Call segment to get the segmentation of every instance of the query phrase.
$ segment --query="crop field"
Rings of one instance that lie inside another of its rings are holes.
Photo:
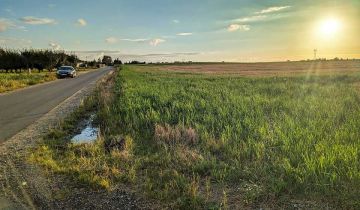
[[[163,66],[162,69],[170,71],[181,72],[195,73],[218,74],[227,74],[243,76],[282,76],[305,75],[314,75],[337,74],[345,73],[348,74],[354,73],[358,73],[360,69],[360,60],[346,60],[344,61],[330,61],[308,62],[296,62],[252,63],[247,63],[211,64],[177,65],[173,65]]]
[[[17,89],[49,81],[55,80],[56,76],[54,72],[42,72],[40,73],[34,73],[30,74],[24,73],[0,73],[0,93]]]
[[[110,189],[120,183],[134,185],[142,192],[175,208],[242,208],[251,207],[294,208],[290,205],[310,205],[316,208],[323,208],[330,206],[337,208],[359,208],[360,180],[360,74],[359,63],[343,61],[336,64],[326,63],[302,63],[262,64],[251,64],[239,69],[239,64],[234,64],[147,66],[123,66],[115,81],[114,90],[109,94],[98,95],[98,117],[103,136],[95,145],[68,145],[66,151],[60,152],[49,144],[41,147],[34,153],[33,160],[55,170],[70,174],[82,182]],[[125,142],[121,150],[111,150],[107,145],[117,136],[125,136]],[[55,131],[49,136],[51,140],[64,138],[64,128],[60,131]],[[306,65],[315,66],[308,71]]]

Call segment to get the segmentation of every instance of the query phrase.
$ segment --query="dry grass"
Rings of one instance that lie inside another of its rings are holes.
[[[198,141],[198,136],[196,132],[193,128],[185,128],[187,127],[176,125],[178,126],[171,126],[167,124],[163,126],[158,124],[156,124],[155,128],[154,137],[157,142],[165,143],[169,145],[173,145],[181,143],[183,144],[192,145],[196,144]]]
[[[56,80],[56,76],[55,73],[51,72],[43,72],[41,73],[34,73],[30,74],[22,73],[0,73],[0,93],[10,91],[17,89],[22,88],[33,85],[50,81]]]
[[[245,63],[215,64],[207,64],[185,65],[169,65],[161,66],[160,69],[165,70],[179,72],[195,73],[214,74],[233,74],[243,76],[276,76],[307,75],[331,74],[348,73],[354,73],[360,71],[360,61],[318,61],[314,62],[310,61],[311,62],[284,62],[262,63]]]

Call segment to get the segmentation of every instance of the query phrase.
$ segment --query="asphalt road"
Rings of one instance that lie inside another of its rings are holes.
[[[5,94],[0,95],[0,144],[2,143],[32,123],[51,110],[63,101],[84,87],[99,79],[111,70],[111,67],[106,67],[85,74],[79,75],[75,78],[63,79],[31,87]]]

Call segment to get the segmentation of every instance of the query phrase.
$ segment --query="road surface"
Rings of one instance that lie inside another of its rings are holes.
[[[63,79],[35,86],[12,92],[12,93],[0,95],[0,144],[2,143],[32,123],[51,110],[63,101],[75,93],[91,83],[98,80],[112,69],[111,67],[105,67],[94,71],[80,75],[75,78]]]

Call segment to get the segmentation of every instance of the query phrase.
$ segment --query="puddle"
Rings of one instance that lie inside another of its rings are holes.
[[[95,127],[93,127],[92,123],[95,116],[96,115],[91,115],[89,119],[86,122],[85,127],[81,132],[81,133],[74,136],[71,140],[72,143],[90,143],[94,142],[97,138],[98,137],[99,129]]]

